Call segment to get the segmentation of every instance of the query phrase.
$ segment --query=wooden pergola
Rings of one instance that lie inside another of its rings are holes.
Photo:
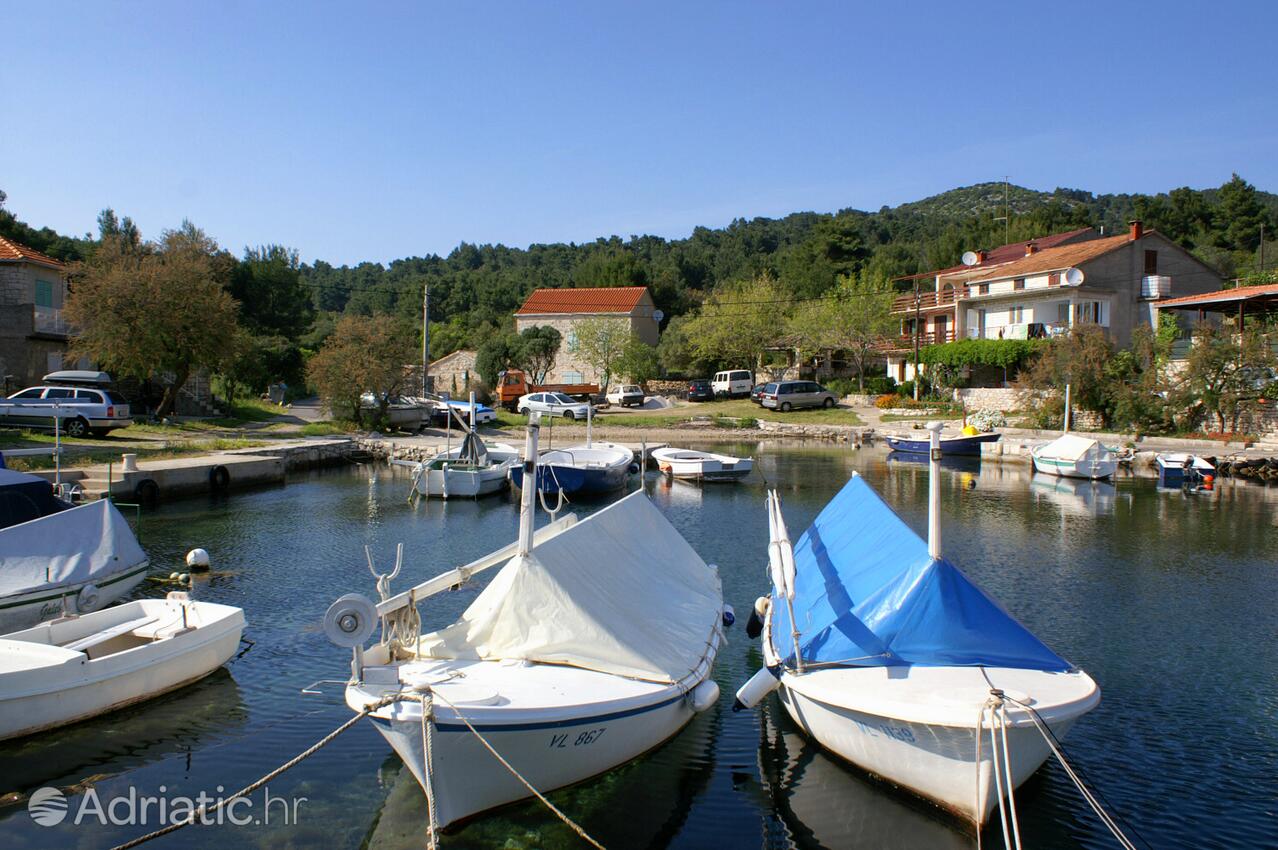
[[[1237,316],[1239,333],[1243,330],[1246,316],[1269,312],[1278,308],[1278,283],[1240,287],[1155,302],[1159,311],[1168,309],[1184,311],[1196,311],[1200,323],[1208,312]]]

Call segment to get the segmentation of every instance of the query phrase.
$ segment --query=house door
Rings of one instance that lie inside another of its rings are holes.
[[[939,315],[934,318],[934,342],[939,343],[943,343],[947,341],[948,321],[949,317],[946,315]]]
[[[986,309],[980,309],[978,312],[978,333],[977,338],[982,339],[986,338],[986,323],[987,313]]]

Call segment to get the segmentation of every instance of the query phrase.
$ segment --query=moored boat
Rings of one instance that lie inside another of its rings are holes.
[[[1001,435],[997,433],[960,434],[941,436],[941,449],[946,456],[980,456],[982,444],[996,442],[1001,439]],[[890,449],[901,452],[927,455],[930,449],[928,437],[919,438],[908,436],[888,435],[884,437]]]
[[[96,611],[128,593],[144,579],[150,563],[123,516],[108,499],[75,507],[55,497],[51,485],[41,478],[10,470],[0,470],[0,633],[25,628],[62,614],[82,614]]]
[[[0,637],[0,740],[24,735],[82,720],[163,694],[205,677],[226,662],[238,647],[245,621],[240,608],[190,600],[186,593],[172,592],[164,599],[138,600],[89,614],[61,618]]]
[[[1201,456],[1184,453],[1159,453],[1155,458],[1158,474],[1158,486],[1164,488],[1184,488],[1209,490],[1213,488],[1216,470],[1210,462]]]
[[[738,480],[748,475],[752,468],[753,458],[739,458],[710,452],[673,448],[660,448],[652,451],[651,455],[661,472],[679,479],[713,482]]]
[[[550,494],[563,493],[568,496],[579,495],[599,495],[613,492],[624,487],[630,473],[637,470],[632,450],[624,446],[605,442],[595,442],[550,450],[541,454],[538,460],[536,476],[538,490]],[[524,479],[522,466],[515,464],[509,468],[509,478],[514,488],[522,488]]]
[[[519,539],[484,558],[445,573],[376,605],[354,594],[338,599],[325,618],[328,635],[354,651],[354,675],[346,687],[346,702],[355,711],[370,711],[372,722],[421,783],[439,827],[531,795],[515,773],[542,792],[581,781],[634,758],[675,734],[693,715],[715,703],[719,690],[709,675],[720,645],[724,609],[717,571],[707,566],[640,490],[579,521],[571,513],[534,532],[534,487],[522,491]],[[481,570],[505,564],[454,625],[422,635],[416,605],[429,596],[457,587]],[[536,422],[530,423],[523,475],[536,476]],[[382,643],[363,649],[377,621],[383,622]],[[509,769],[487,749],[500,753]]]
[[[1116,452],[1094,439],[1067,433],[1055,440],[1033,448],[1031,454],[1035,471],[1060,476],[1089,479],[1100,479],[1112,477],[1117,470],[1118,460]]]
[[[1099,703],[1100,692],[1093,680],[1052,651],[940,554],[938,459],[930,483],[929,541],[923,542],[856,473],[791,547],[776,493],[769,494],[771,597],[762,603],[764,668],[738,691],[738,705],[751,708],[774,689],[796,724],[822,745],[861,768],[929,800],[980,828],[999,802],[1030,776],[1051,753],[1048,734],[1061,739],[1077,719]]]

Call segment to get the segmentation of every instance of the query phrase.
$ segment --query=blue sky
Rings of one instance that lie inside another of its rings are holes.
[[[269,3],[211,2],[57,3],[6,3],[0,86],[0,182],[10,209],[32,224],[83,234],[106,205],[134,217],[148,237],[189,217],[233,251],[267,241],[297,247],[304,259],[346,263],[449,251],[461,240],[515,245],[647,233],[680,238],[697,225],[720,226],[735,218],[894,205],[962,185],[1003,178],[1041,190],[1063,185],[1098,192],[1148,192],[1220,185],[1235,170],[1262,189],[1278,190],[1278,113],[1272,51],[1278,5],[1267,2],[1194,4],[762,3]]]

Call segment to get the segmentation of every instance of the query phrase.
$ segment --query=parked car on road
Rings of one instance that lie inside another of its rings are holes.
[[[447,425],[446,410],[449,408],[468,425],[470,421],[470,404],[468,400],[462,399],[451,399],[446,402],[442,401],[437,402],[431,407],[430,417],[432,425]],[[496,422],[496,412],[489,406],[476,402],[475,407],[475,424],[482,425]]]
[[[754,386],[751,391],[750,397],[753,402],[757,404],[761,404],[761,396],[767,384],[763,383]]]
[[[114,429],[126,427],[133,424],[128,404],[122,402],[107,386],[111,378],[103,373],[87,373],[101,377],[94,381],[62,381],[56,376],[87,374],[78,372],[47,374],[45,385],[23,389],[0,402],[0,424],[26,428],[53,430],[55,418],[62,432],[71,437],[82,437],[91,434],[101,436]]]
[[[623,407],[632,406],[642,406],[645,397],[641,388],[637,385],[619,385],[611,389],[605,397],[609,404],[617,404]]]
[[[563,393],[547,392],[529,394],[520,398],[517,404],[517,412],[527,414],[530,410],[553,416],[560,416],[570,419],[584,419],[588,416],[589,404],[585,402],[580,402]]]
[[[745,397],[749,395],[753,384],[753,374],[746,370],[729,370],[716,373],[712,382],[712,388],[715,395],[724,397],[735,398]]]
[[[710,381],[703,379],[696,379],[688,382],[687,397],[689,401],[712,401],[716,398]]]
[[[815,382],[807,381],[786,381],[767,384],[760,396],[760,402],[763,407],[787,412],[795,408],[808,407],[816,407],[833,408],[837,402],[835,394]]]

